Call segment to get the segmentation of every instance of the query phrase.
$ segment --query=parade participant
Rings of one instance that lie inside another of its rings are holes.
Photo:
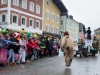
[[[20,59],[19,57],[18,63],[20,63],[20,61],[24,64],[25,63],[26,53],[26,41],[23,36],[22,34],[20,37],[22,39],[19,40],[20,50],[19,48],[19,53]]]
[[[17,43],[15,44],[17,45],[13,44],[8,45],[8,62],[7,60],[8,65],[7,63],[8,66],[12,64],[13,63],[15,65],[16,65],[15,60],[15,54],[19,54],[18,50],[19,52],[19,49],[18,40],[16,39],[18,36],[19,35],[15,33],[14,36],[11,32],[10,37],[10,41]],[[12,62],[11,64],[10,61],[10,60],[12,57]]]
[[[45,44],[46,42],[46,56],[49,56],[49,51],[48,53],[49,49],[49,44],[48,35],[46,38]]]
[[[34,56],[33,51],[34,46],[32,44],[32,40],[31,42],[32,38],[30,38],[32,37],[28,38],[27,47],[28,55],[28,59],[33,60],[34,60]]]
[[[49,56],[52,56],[53,54],[53,43],[52,36],[48,37],[50,38],[49,43]]]
[[[41,58],[44,58],[44,55],[46,47],[44,34],[42,34],[39,39],[41,43],[40,42],[41,52]]]
[[[90,40],[91,40],[91,32],[90,27],[88,27],[87,34],[87,39]]]
[[[73,57],[73,53],[74,41],[72,37],[71,37],[67,31],[66,32],[65,31],[62,39],[61,46],[61,47],[64,51],[64,53],[66,65],[67,66],[69,67],[71,65]]]
[[[38,42],[36,41],[38,40],[35,39],[31,40],[33,47],[34,45],[33,52],[35,61],[37,58],[37,51],[41,49],[39,47],[36,43]]]
[[[6,44],[11,45],[15,45],[17,43],[15,42],[9,41],[8,38],[11,37],[7,34],[4,34],[4,37],[2,39],[2,45]],[[11,58],[12,56],[12,63],[14,64],[15,63],[14,56],[14,52],[11,48],[9,51],[9,56],[7,61],[8,65]],[[6,53],[4,57],[8,56],[7,55]],[[5,46],[2,48],[6,49]]]

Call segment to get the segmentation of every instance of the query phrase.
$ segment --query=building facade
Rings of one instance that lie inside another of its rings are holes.
[[[68,16],[67,20],[66,18],[66,26],[65,30],[67,30],[72,38],[75,39],[73,40],[78,42],[79,32],[79,23],[73,19],[73,16],[69,15],[71,16]]]
[[[86,29],[84,24],[80,23],[79,24],[79,40],[84,39],[82,40],[86,40],[83,38],[85,37],[85,33]]]
[[[43,0],[0,0],[0,26],[4,28],[8,28],[16,30],[21,30],[23,27],[27,33],[28,31],[31,32],[36,33],[34,32],[41,33],[42,33],[42,27],[43,21],[42,23],[43,19]]]
[[[95,30],[94,31],[95,36],[96,34],[96,39],[100,41],[100,28],[99,28]]]
[[[63,31],[64,33],[66,30],[66,23],[67,15],[61,15],[61,26],[60,24],[61,31],[61,35]]]
[[[43,30],[45,34],[59,35],[60,33],[60,23],[61,25],[60,20],[60,16],[62,13],[66,14],[68,12],[66,8],[63,4],[61,0],[44,0],[44,10],[43,14],[44,12],[43,21]]]

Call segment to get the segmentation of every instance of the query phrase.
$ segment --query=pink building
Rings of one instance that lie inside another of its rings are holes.
[[[42,28],[43,12],[43,0],[0,0],[0,27],[13,29],[16,30],[21,30],[23,27],[25,30],[26,31],[33,32],[42,33]]]

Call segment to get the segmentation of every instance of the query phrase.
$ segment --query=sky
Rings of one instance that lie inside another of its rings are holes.
[[[92,32],[96,29],[100,27],[100,0],[62,0],[64,4],[68,10],[68,14],[73,16],[73,19],[84,24],[86,27],[91,27]]]

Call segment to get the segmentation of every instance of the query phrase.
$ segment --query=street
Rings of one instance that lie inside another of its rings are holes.
[[[43,59],[33,60],[35,61],[28,63],[30,64],[21,65],[23,64],[19,65],[15,66],[16,67],[12,66],[3,68],[0,68],[0,75],[100,75],[100,56],[98,53],[95,57],[91,57],[93,56],[78,58],[80,57],[74,57],[72,64],[70,67],[65,67],[64,57],[55,56],[53,57],[48,57],[44,59]]]

